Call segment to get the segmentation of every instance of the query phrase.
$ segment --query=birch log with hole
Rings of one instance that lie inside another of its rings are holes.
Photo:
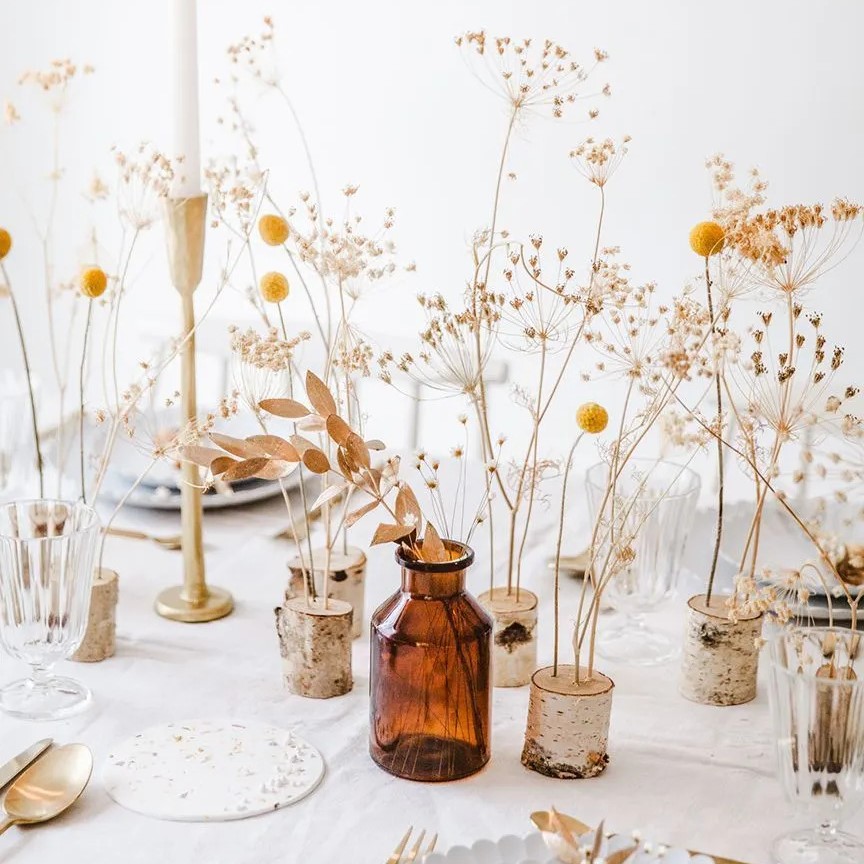
[[[342,600],[330,600],[326,605],[322,597],[307,603],[303,597],[287,600],[283,606],[275,610],[277,632],[279,637],[285,687],[292,693],[312,698],[329,698],[346,694],[353,688],[351,664],[352,628],[352,607]]]
[[[513,590],[508,594],[507,587],[500,587],[482,593],[477,599],[493,619],[493,645],[492,652],[493,686],[498,687],[518,687],[528,684],[537,666],[537,634],[538,600],[535,594],[525,589]]]
[[[706,595],[695,595],[689,601],[680,679],[680,692],[685,698],[698,703],[720,706],[738,705],[751,701],[756,697],[759,650],[758,641],[761,635],[763,619],[762,614],[739,617],[736,621],[730,620],[724,597],[713,597],[709,608]]]
[[[558,668],[558,676],[553,676],[553,667],[544,667],[532,675],[525,739],[521,760],[523,765],[541,774],[562,779],[577,779],[594,777],[602,773],[609,761],[607,747],[614,683],[609,677],[595,671],[589,681],[587,668],[580,668],[580,684],[575,684],[575,666],[561,664]]]
[[[105,568],[98,568],[94,574],[91,590],[87,627],[81,644],[70,659],[80,662],[99,662],[114,655],[116,647],[116,611],[119,593],[119,584],[118,575],[115,571]]]
[[[349,546],[344,552],[335,550],[331,552],[330,563],[329,594],[330,598],[345,601],[351,605],[353,612],[353,637],[358,638],[362,632],[365,619],[364,612],[366,569],[366,555],[361,549]],[[285,599],[304,596],[304,567],[309,573],[308,554],[304,551],[289,562],[290,577]],[[319,596],[324,592],[325,549],[314,549],[313,553],[315,593]]]

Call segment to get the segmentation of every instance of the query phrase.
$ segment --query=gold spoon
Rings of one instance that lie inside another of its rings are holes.
[[[6,817],[0,824],[0,834],[13,825],[42,823],[58,816],[78,799],[86,787],[92,773],[93,761],[91,751],[83,744],[70,744],[50,750],[21,774],[7,792],[3,800]]]

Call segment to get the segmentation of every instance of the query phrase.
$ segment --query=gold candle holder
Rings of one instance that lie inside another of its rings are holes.
[[[165,214],[168,258],[172,283],[181,296],[183,319],[183,346],[181,352],[181,402],[184,422],[193,423],[197,420],[194,293],[201,280],[206,226],[207,195],[172,199],[167,200]],[[198,466],[185,461],[182,465],[181,500],[181,535],[184,572],[184,585],[163,590],[155,601],[158,615],[177,621],[196,623],[214,620],[228,615],[233,610],[233,599],[228,591],[206,585],[202,537],[202,489]]]

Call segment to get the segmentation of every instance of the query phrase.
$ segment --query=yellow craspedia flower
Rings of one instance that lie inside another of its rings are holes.
[[[0,228],[0,260],[4,259],[11,249],[12,245],[12,238],[10,234],[6,229]]]
[[[101,296],[106,290],[108,281],[106,273],[101,268],[95,267],[91,267],[83,269],[79,278],[79,283],[81,292],[86,298],[95,299]]]
[[[576,421],[579,428],[585,432],[592,434],[597,434],[603,431],[607,427],[608,421],[608,412],[602,405],[592,402],[582,404],[577,410],[576,415]]]
[[[694,226],[689,235],[690,246],[695,253],[701,257],[707,257],[719,253],[724,246],[725,232],[721,225],[713,221],[704,221]]]
[[[290,233],[288,223],[283,217],[277,215],[269,214],[261,217],[258,224],[259,233],[263,241],[270,246],[278,246],[283,244],[288,238]]]
[[[279,303],[285,300],[289,293],[289,283],[286,277],[282,274],[278,272],[268,272],[261,277],[259,285],[261,294],[265,301],[275,303]]]

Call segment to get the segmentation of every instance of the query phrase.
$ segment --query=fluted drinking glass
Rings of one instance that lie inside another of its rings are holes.
[[[683,555],[696,511],[700,487],[700,477],[689,468],[660,459],[630,459],[615,481],[614,494],[609,493],[610,465],[600,462],[588,470],[586,482],[592,525],[596,525],[595,571],[601,579],[603,572],[610,574],[602,597],[619,613],[620,623],[598,629],[597,652],[606,659],[637,665],[653,665],[671,660],[678,652],[678,644],[664,634],[647,626],[645,616],[671,595],[676,588]],[[606,567],[607,559],[627,563]]]
[[[86,504],[44,499],[14,502],[0,507],[0,645],[7,654],[30,665],[31,677],[8,684],[0,690],[0,711],[27,719],[57,719],[83,710],[91,700],[90,691],[76,680],[53,675],[54,664],[70,656],[81,643],[87,624],[95,552],[99,530],[98,515]]]
[[[791,832],[777,839],[771,848],[776,864],[861,864],[864,860],[864,841],[837,829],[844,818],[854,815],[864,803],[864,679],[864,662],[860,657],[860,635],[841,628],[809,627],[783,631],[775,635],[769,644],[771,704],[779,775],[788,798],[815,828]]]

